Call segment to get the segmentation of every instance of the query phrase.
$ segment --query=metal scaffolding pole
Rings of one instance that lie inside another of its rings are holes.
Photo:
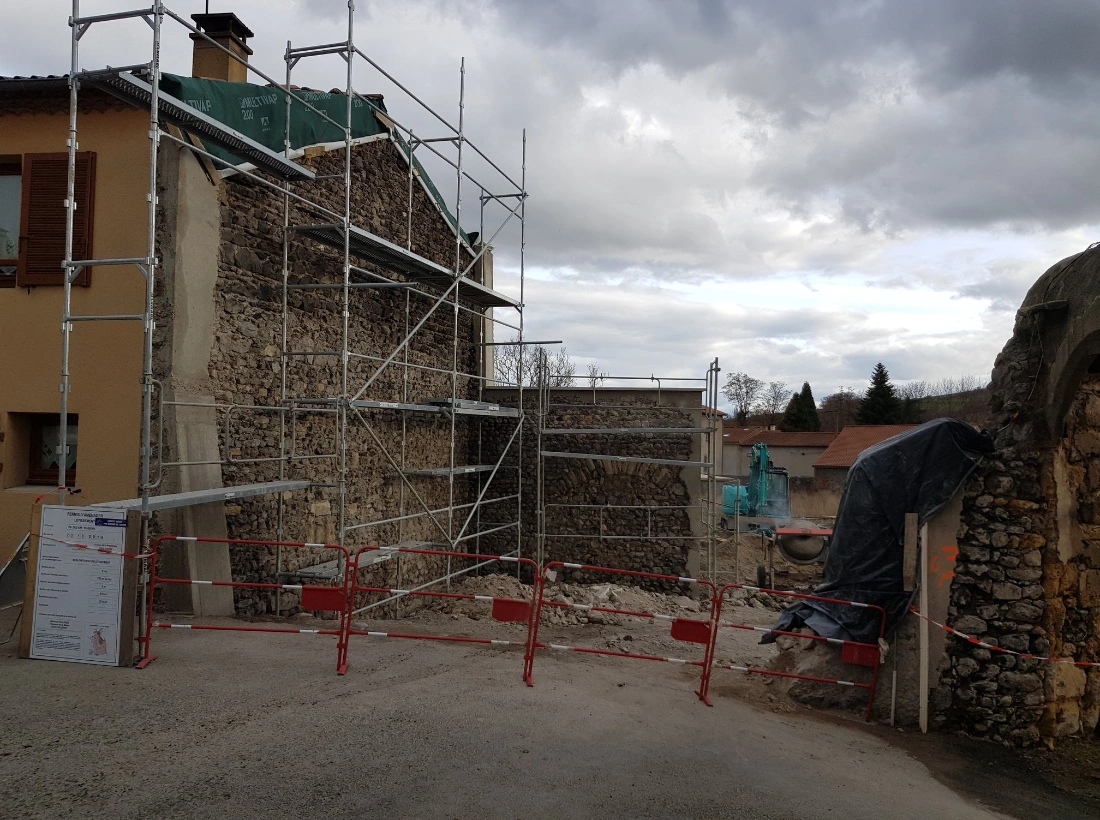
[[[70,93],[60,399],[58,501],[65,504],[71,341],[74,321],[141,319],[143,326],[141,438],[138,491],[142,516],[142,540],[149,540],[150,495],[160,484],[166,467],[265,465],[280,487],[303,484],[291,478],[313,477],[310,487],[335,489],[338,538],[342,544],[350,530],[384,524],[401,539],[423,529],[424,513],[408,511],[411,497],[427,512],[426,520],[439,525],[445,512],[444,544],[450,545],[516,527],[515,555],[521,553],[523,386],[520,379],[518,410],[481,402],[486,379],[482,344],[489,321],[524,332],[525,263],[526,133],[522,137],[522,170],[519,184],[467,138],[465,126],[465,62],[461,62],[457,126],[447,122],[355,45],[355,0],[348,0],[345,41],[295,48],[288,39],[285,54],[285,128],[281,156],[253,143],[247,158],[219,156],[188,132],[162,133],[162,125],[189,119],[188,106],[161,92],[161,37],[165,18],[176,23],[278,89],[280,84],[157,0],[146,9],[80,18],[79,0],[72,0]],[[215,178],[235,177],[282,199],[278,404],[213,401],[200,406],[226,411],[219,457],[202,460],[164,459],[165,408],[191,405],[166,399],[162,391],[154,408],[153,309],[160,266],[157,259],[158,149],[162,136],[221,172]],[[79,41],[95,22],[143,18],[152,30],[152,60],[147,64],[94,73],[101,84],[105,75],[125,100],[150,107],[147,255],[128,259],[73,260],[76,203],[78,94],[81,82]],[[352,153],[361,142],[390,140],[408,162],[405,248],[355,225]],[[455,233],[453,267],[421,256],[430,243],[414,246],[416,183],[431,204],[433,195],[414,151],[420,145],[456,171],[453,219],[440,198],[437,207]],[[72,286],[83,269],[96,265],[134,265],[145,277],[145,310],[141,313],[76,317],[72,311]],[[370,506],[378,521],[353,522],[349,516],[352,466],[349,433],[360,424],[399,478],[395,515],[375,498]],[[355,60],[361,58],[442,123],[454,136],[418,138],[374,100],[355,91]],[[340,344],[320,351],[296,344],[291,292],[338,292]],[[322,111],[292,85],[292,70],[303,57],[337,55],[344,59],[344,118]],[[343,149],[341,173],[322,176],[292,161],[307,154],[290,140],[295,105],[341,130],[343,143],[326,144],[325,150]],[[519,303],[468,277],[513,217],[519,221]],[[404,330],[399,342],[356,351],[352,313],[375,299],[386,300],[392,288],[404,288]],[[245,413],[278,414],[278,456],[237,452],[233,422]],[[338,283],[331,269],[315,282],[293,281],[290,270],[297,244],[315,240],[340,252],[341,272]],[[438,432],[438,447],[448,446],[447,468],[410,469],[410,413],[420,413]],[[475,440],[481,456],[485,417],[516,418],[516,428],[492,464],[464,465]],[[468,246],[461,227],[463,186],[470,181],[480,190],[480,247]],[[450,363],[417,361],[411,343],[421,332],[444,333],[450,336]],[[467,146],[506,183],[503,191],[490,190],[467,169]],[[355,137],[353,112],[365,104],[389,132],[366,137]],[[433,371],[450,379],[449,396],[418,395],[410,375],[420,373],[419,385],[439,382]],[[482,506],[516,503],[514,522],[483,521]],[[309,192],[313,180],[342,178],[343,207],[325,197],[325,188]],[[415,482],[447,475],[446,504],[437,510],[442,492],[419,493]],[[277,497],[276,536],[283,541],[291,525],[287,503],[281,490]],[[294,464],[333,461],[335,476],[317,479],[317,472]],[[520,317],[515,325],[492,316],[493,305],[514,307]],[[392,414],[384,432],[367,423],[364,411]],[[468,344],[482,362],[477,373],[459,365]],[[195,128],[223,128],[222,139],[242,135],[208,117]],[[486,238],[486,208],[501,213],[502,223]],[[317,380],[327,382],[329,396],[302,396]],[[500,475],[516,474],[516,492],[499,491]],[[379,378],[391,365],[401,371],[395,387]],[[377,362],[364,381],[352,360]],[[298,225],[307,210],[331,225]],[[297,379],[297,373],[315,365],[323,378]],[[284,575],[282,548],[276,550],[275,574]],[[428,300],[423,313],[413,317],[413,299]],[[156,450],[152,444],[154,410],[159,413]],[[445,303],[451,307],[451,317],[432,315]],[[322,362],[339,357],[339,373]],[[274,609],[281,611],[283,602],[277,592]],[[515,446],[515,470],[507,459]],[[331,429],[334,447],[323,442]],[[439,267],[450,276],[439,280]]]

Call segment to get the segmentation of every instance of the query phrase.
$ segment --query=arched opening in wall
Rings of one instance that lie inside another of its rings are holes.
[[[1100,662],[1100,357],[1093,357],[1071,398],[1062,425],[1063,435],[1055,455],[1054,466],[1057,518],[1057,555],[1049,554],[1044,562],[1044,585],[1048,596],[1046,625],[1054,656],[1088,662]],[[1082,735],[1097,737],[1100,720],[1100,674],[1065,664],[1051,670],[1050,696],[1063,703],[1063,714],[1072,722],[1072,715],[1064,711],[1076,707]]]

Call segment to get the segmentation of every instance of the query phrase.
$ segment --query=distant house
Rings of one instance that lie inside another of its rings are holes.
[[[734,477],[745,477],[749,474],[751,448],[759,442],[767,445],[772,466],[786,468],[791,477],[814,477],[814,462],[822,455],[837,437],[836,432],[788,432],[760,427],[726,427],[723,438],[723,475]]]
[[[911,429],[918,425],[908,424],[895,425],[849,425],[843,429],[813,463],[813,475],[818,486],[830,486],[838,492],[843,489],[849,468],[864,450],[887,439]]]

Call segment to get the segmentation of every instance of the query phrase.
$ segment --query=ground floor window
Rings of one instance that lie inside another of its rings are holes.
[[[60,418],[57,414],[29,414],[29,460],[27,476],[27,484],[48,484],[56,486],[61,458],[59,442]],[[75,486],[78,445],[78,416],[69,413],[67,425],[66,486]]]

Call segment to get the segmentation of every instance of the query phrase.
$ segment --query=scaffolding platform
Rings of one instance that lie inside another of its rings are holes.
[[[308,488],[312,482],[303,480],[284,480],[229,487],[216,488],[148,497],[148,509],[152,512],[169,509],[278,493]],[[94,507],[107,507],[129,509],[142,509],[142,498],[107,502],[88,505]]]
[[[335,559],[306,567],[302,567],[295,570],[288,570],[279,572],[277,577],[286,578],[293,578],[313,580],[333,580],[339,576],[341,560]]]
[[[350,402],[351,406],[362,409],[380,409],[439,414],[450,412],[458,415],[487,416],[510,418],[519,418],[519,412],[518,408],[513,408],[481,402],[473,402],[476,406],[450,406],[444,403],[450,400],[428,400],[436,404],[422,404],[402,402],[393,402],[366,400],[356,400]]]
[[[350,254],[399,273],[412,281],[447,288],[456,280],[454,271],[355,226],[350,226],[348,245]],[[519,302],[465,277],[459,277],[458,296],[480,307],[519,307]],[[304,235],[322,244],[340,251],[344,251],[344,229],[342,225],[330,223],[292,226],[291,230]]]
[[[709,462],[697,461],[611,455],[603,454],[562,452],[544,451],[540,455],[547,457],[578,459],[586,459],[602,461],[612,461],[632,463],[667,465],[686,467],[702,467],[709,466]]]
[[[377,550],[366,551],[359,554],[359,569],[364,569],[384,562],[397,554],[397,550],[409,548],[414,549],[430,549],[439,547],[431,542],[409,540]],[[295,570],[287,570],[278,573],[279,577],[322,580],[332,580],[338,578],[340,574],[342,558],[328,561]]]
[[[404,474],[414,476],[443,477],[454,475],[462,475],[491,472],[495,469],[495,465],[463,465],[463,466],[432,468],[428,468],[408,471]],[[511,468],[500,467],[501,471],[502,470]]]
[[[519,408],[506,407],[499,404],[468,399],[450,398],[426,399],[427,404],[439,407],[457,414],[469,414],[488,415],[504,417],[519,417]]]
[[[161,119],[212,143],[254,165],[259,169],[283,180],[311,180],[315,178],[314,172],[295,163],[235,130],[201,112],[184,102],[158,89],[158,113]],[[82,76],[85,82],[131,104],[143,108],[150,107],[153,94],[151,85],[128,71],[105,71],[85,72]]]
[[[696,434],[713,432],[713,428],[693,427],[670,427],[666,428],[654,427],[635,427],[631,428],[545,428],[541,431],[543,435],[559,435],[574,434],[578,435],[593,434],[609,434],[614,435],[637,434]]]

